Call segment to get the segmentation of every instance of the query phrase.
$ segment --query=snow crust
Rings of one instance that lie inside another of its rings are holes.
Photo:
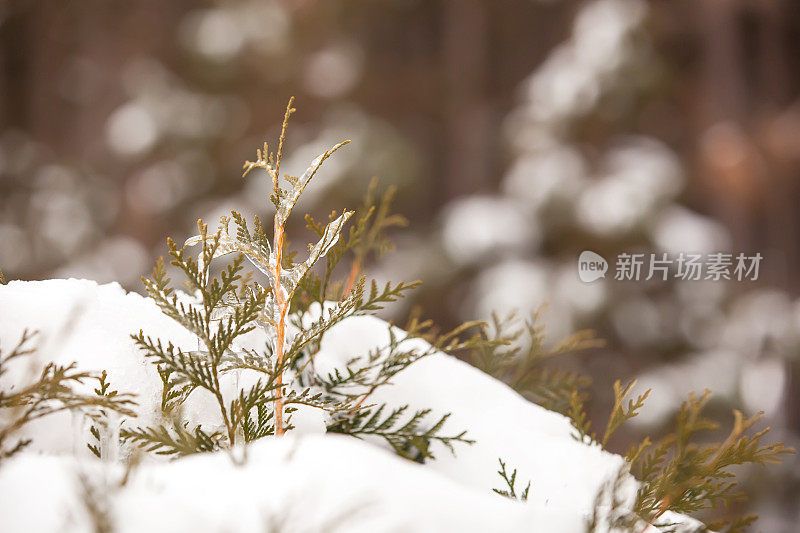
[[[316,531],[328,528],[346,531],[584,531],[602,485],[615,477],[623,458],[574,440],[568,419],[529,402],[502,383],[447,354],[438,353],[421,360],[396,376],[392,385],[378,389],[370,401],[432,409],[434,415],[452,414],[444,428],[456,433],[466,428],[475,445],[457,445],[455,456],[441,445],[431,448],[437,459],[421,465],[402,459],[379,446],[350,437],[325,435],[324,417],[316,409],[295,413],[298,430],[281,439],[265,438],[234,454],[246,454],[246,461],[237,460],[228,452],[198,455],[170,462],[145,460],[122,489],[117,487],[124,465],[95,460],[86,449],[85,431],[76,431],[75,415],[63,413],[44,418],[16,436],[34,439],[27,451],[0,465],[0,531],[83,531],[91,524],[81,497],[86,483],[106,500],[114,526],[121,531],[249,531],[253,530]],[[47,362],[78,363],[80,370],[107,371],[113,389],[137,393],[138,417],[123,424],[147,426],[158,419],[161,385],[155,369],[135,347],[129,335],[140,330],[186,349],[198,348],[193,336],[159,311],[150,299],[123,290],[117,283],[99,285],[91,281],[70,279],[29,282],[14,281],[0,288],[0,348],[11,349],[26,327],[40,331],[34,364],[13,364],[0,381],[0,389],[23,384]],[[349,360],[389,341],[389,324],[372,316],[346,320],[325,334],[314,363],[321,372],[344,366]],[[523,504],[491,493],[491,487],[504,488],[497,473],[499,457],[516,471],[523,488],[531,480],[530,499]],[[211,399],[194,392],[187,401],[186,418],[212,428],[220,423]],[[263,342],[254,334],[248,342]]]

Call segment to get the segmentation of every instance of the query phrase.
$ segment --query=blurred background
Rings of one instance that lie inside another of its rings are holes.
[[[800,4],[794,0],[392,0],[86,1],[7,0],[0,4],[0,267],[9,279],[84,277],[141,291],[140,277],[165,250],[166,235],[179,241],[192,233],[198,216],[213,222],[231,209],[268,214],[266,179],[241,180],[241,166],[265,140],[276,140],[287,99],[294,94],[298,110],[289,129],[286,171],[299,174],[319,152],[345,137],[354,140],[323,167],[300,207],[322,218],[332,209],[358,206],[372,176],[398,188],[396,210],[410,219],[410,227],[393,235],[399,249],[368,266],[378,279],[422,279],[425,285],[392,313],[398,321],[416,303],[444,327],[515,308],[525,314],[547,303],[544,323],[553,342],[580,328],[593,328],[608,345],[565,361],[593,378],[591,411],[600,427],[607,416],[612,381],[636,378],[655,391],[641,416],[611,444],[619,452],[644,434],[663,432],[686,393],[710,388],[716,396],[711,409],[730,424],[732,406],[752,413],[764,410],[775,439],[797,447],[800,428],[800,209]],[[613,261],[619,252],[759,252],[764,257],[757,282],[599,281],[586,285],[577,278],[576,257],[587,248]],[[778,467],[741,472],[752,498],[746,509],[762,515],[757,531],[794,531],[800,493],[800,464],[791,457]],[[303,242],[302,221],[295,221],[294,242]]]

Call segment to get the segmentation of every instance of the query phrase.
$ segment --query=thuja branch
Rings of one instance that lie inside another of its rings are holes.
[[[254,161],[244,163],[243,177],[255,169],[265,170],[272,183],[270,200],[275,209],[271,239],[257,215],[250,227],[242,214],[232,211],[230,217],[221,217],[218,232],[209,235],[206,225],[199,221],[200,234],[187,240],[181,249],[169,240],[172,263],[187,276],[192,294],[183,294],[172,289],[163,262],[157,264],[151,280],[144,280],[148,293],[162,311],[198,337],[198,350],[186,351],[140,333],[133,338],[157,367],[163,385],[162,408],[166,424],[126,432],[123,437],[146,450],[180,455],[233,446],[234,442],[249,442],[268,435],[281,435],[292,429],[291,413],[300,405],[326,411],[334,422],[326,429],[356,436],[370,432],[387,440],[397,452],[419,459],[430,458],[429,443],[435,441],[450,449],[455,442],[469,443],[464,431],[440,435],[446,414],[426,430],[421,423],[429,411],[418,412],[397,428],[375,422],[379,427],[364,426],[364,391],[374,391],[415,361],[437,351],[458,350],[484,341],[477,335],[462,341],[461,334],[476,324],[468,323],[444,335],[428,337],[429,322],[413,324],[404,335],[390,330],[390,345],[386,351],[375,349],[363,358],[361,368],[349,367],[344,375],[320,376],[311,364],[325,333],[345,319],[378,311],[384,305],[397,300],[418,283],[388,283],[383,287],[360,276],[344,295],[338,280],[328,289],[336,264],[350,250],[358,258],[391,248],[381,230],[404,223],[403,218],[389,214],[390,190],[378,207],[371,205],[373,186],[355,223],[341,239],[352,212],[332,213],[326,223],[318,223],[306,215],[307,227],[317,234],[317,242],[309,245],[307,258],[300,260],[286,249],[286,222],[301,194],[325,160],[348,141],[339,143],[318,156],[301,176],[279,175],[288,120],[293,110],[291,100],[285,112],[278,150],[273,154],[265,143]],[[197,389],[205,389],[216,398],[221,417],[220,428],[191,428],[177,409]],[[244,370],[262,374],[253,386],[238,390],[233,399],[222,396],[221,377]],[[247,348],[235,339],[256,328],[266,335],[263,348]],[[210,262],[227,255],[236,255],[215,279],[211,275]],[[247,260],[270,281],[264,287],[242,270]],[[404,343],[417,336],[431,341],[427,348]],[[195,260],[185,252],[185,246],[203,246]],[[326,263],[322,279],[312,270],[323,257]],[[312,313],[311,303],[320,305]]]
[[[711,397],[709,390],[700,395],[690,394],[688,400],[683,403],[676,418],[674,430],[655,442],[647,436],[639,443],[632,446],[625,456],[626,462],[624,478],[632,473],[640,483],[632,510],[624,503],[628,496],[613,505],[635,519],[630,530],[642,533],[662,519],[667,511],[688,514],[716,507],[720,503],[728,504],[743,498],[744,494],[738,491],[732,468],[740,465],[753,464],[762,465],[779,462],[782,455],[795,452],[781,443],[764,444],[763,439],[769,428],[753,433],[747,433],[761,418],[761,413],[749,418],[735,409],[733,426],[725,441],[715,442],[696,437],[698,433],[720,430],[720,424],[705,415],[704,410]],[[605,449],[612,434],[624,423],[637,415],[647,397],[649,391],[633,399],[628,397],[636,382],[623,387],[619,381],[614,384],[614,405],[602,439],[590,432],[590,425],[580,396],[577,392],[573,394],[570,412],[579,440],[590,438]],[[752,517],[741,517],[732,523],[744,526],[751,522]],[[740,531],[732,526],[727,531]],[[616,503],[617,486],[613,491]],[[708,530],[719,529],[708,526]]]
[[[263,151],[258,150],[256,162],[246,162],[244,166],[243,178],[254,168],[262,168],[271,176],[273,188],[271,200],[275,207],[273,238],[274,250],[266,266],[271,275],[272,290],[274,297],[274,309],[273,316],[269,317],[275,329],[275,340],[274,351],[277,371],[274,408],[275,414],[275,435],[282,435],[285,431],[283,416],[284,412],[283,373],[285,369],[286,321],[293,294],[298,284],[319,258],[326,254],[339,239],[339,233],[352,212],[345,212],[339,217],[328,224],[322,232],[320,241],[310,248],[310,256],[305,262],[287,269],[283,269],[285,232],[285,224],[300,195],[324,161],[338,149],[349,141],[342,142],[317,157],[301,177],[283,176],[290,187],[284,190],[280,185],[280,165],[287,126],[290,116],[295,110],[292,106],[294,99],[290,99],[284,116],[277,153],[271,155],[265,143]],[[240,237],[246,234],[241,231],[247,229],[240,225]]]
[[[354,257],[342,296],[347,297],[360,276],[367,257],[371,253],[376,257],[394,248],[393,244],[385,235],[387,230],[394,227],[404,227],[408,225],[408,220],[401,215],[391,213],[392,202],[396,193],[396,187],[389,187],[376,204],[376,192],[378,185],[377,179],[372,179],[362,205],[358,210],[357,220],[350,234],[349,242],[342,244],[343,249],[352,249]]]

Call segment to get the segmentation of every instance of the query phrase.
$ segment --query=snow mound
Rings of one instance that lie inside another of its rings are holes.
[[[118,532],[160,531],[183,532],[210,531],[341,531],[364,532],[387,531],[521,531],[536,520],[535,509],[483,491],[463,487],[416,464],[352,438],[340,436],[304,436],[300,438],[264,439],[249,446],[245,465],[235,465],[226,453],[195,455],[174,462],[142,464],[124,487],[115,488],[124,468],[100,462],[24,454],[0,469],[0,531],[90,531],[93,522],[81,501],[81,478],[90,479],[101,506],[107,505],[110,520]]]
[[[322,424],[306,423],[311,430],[280,439],[264,438],[246,449],[247,461],[241,466],[226,452],[189,457],[172,462],[145,462],[123,488],[110,488],[122,475],[123,465],[98,461],[88,455],[84,431],[77,431],[69,412],[43,418],[19,436],[34,439],[29,450],[0,465],[0,531],[86,530],[90,519],[81,498],[87,483],[108,501],[109,514],[115,527],[123,531],[269,530],[314,531],[330,528],[351,531],[584,531],[602,485],[615,478],[623,458],[574,440],[568,419],[530,403],[506,385],[447,354],[437,352],[398,374],[391,385],[378,390],[370,401],[415,409],[430,408],[434,415],[452,414],[445,428],[459,432],[465,428],[476,444],[457,446],[455,456],[441,446],[432,450],[437,459],[422,465],[403,460],[385,450],[349,437],[325,435]],[[136,348],[129,335],[140,330],[189,350],[197,347],[196,338],[160,312],[152,300],[126,292],[117,283],[102,285],[89,281],[72,279],[31,282],[16,281],[0,287],[0,347],[10,349],[26,328],[40,331],[35,364],[15,365],[0,380],[0,389],[20,384],[46,362],[77,363],[80,370],[107,371],[113,388],[137,393],[137,418],[125,424],[148,425],[158,418],[161,387],[155,368]],[[389,324],[374,317],[349,318],[326,333],[314,363],[323,371],[344,365],[350,359],[388,342]],[[516,470],[523,487],[531,480],[529,502],[517,503],[490,492],[492,487],[503,488],[497,471],[499,457]],[[194,392],[187,404],[188,419],[207,425],[217,424],[215,407]]]

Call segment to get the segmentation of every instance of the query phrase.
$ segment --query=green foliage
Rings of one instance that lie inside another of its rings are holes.
[[[360,216],[353,229],[353,233],[358,236],[351,248],[354,254],[354,262],[362,264],[369,254],[374,253],[377,257],[394,249],[394,244],[386,235],[387,230],[397,227],[404,227],[408,226],[408,220],[400,214],[391,213],[391,208],[396,192],[396,186],[388,187],[378,201],[378,179],[373,179],[370,183],[362,205],[357,212]]]
[[[101,430],[109,430],[108,423],[108,412],[105,408],[100,408],[96,416],[91,417],[93,422],[90,426],[90,433],[92,437],[92,442],[87,443],[87,446],[97,458],[102,458],[101,439]],[[104,369],[98,379],[98,387],[94,389],[95,394],[110,401],[119,396],[119,391],[111,389],[111,385],[108,379],[107,373]]]
[[[391,205],[396,191],[396,187],[389,187],[376,204],[378,180],[372,179],[362,204],[355,212],[351,220],[355,220],[345,238],[341,238],[331,249],[326,258],[325,272],[321,278],[312,274],[306,277],[301,285],[304,293],[303,298],[297,299],[297,303],[307,304],[311,301],[339,300],[348,295],[357,283],[366,260],[371,254],[378,256],[395,248],[392,242],[385,233],[392,228],[405,227],[409,222],[400,215],[391,213]],[[344,256],[349,255],[353,256],[349,274],[343,284],[334,282],[334,272]],[[307,227],[321,237],[324,232],[324,226],[316,221],[312,216],[307,214],[306,219]],[[337,215],[334,211],[329,218],[333,220]]]
[[[635,385],[636,379],[623,387],[618,379],[613,385],[614,395],[614,401],[611,413],[602,437],[599,441],[597,435],[591,432],[591,424],[585,412],[582,398],[579,394],[573,393],[570,399],[570,407],[568,413],[573,425],[577,431],[576,439],[583,441],[588,437],[595,442],[599,442],[602,447],[606,448],[610,438],[624,422],[636,416],[650,393],[649,389],[635,399],[630,399],[625,403],[628,395]]]
[[[188,455],[201,452],[213,451],[219,448],[219,442],[226,437],[220,432],[206,433],[198,426],[191,430],[187,429],[186,425],[176,424],[170,429],[164,426],[158,426],[154,428],[121,429],[121,438],[138,445],[147,451],[162,455]]]
[[[469,355],[470,362],[478,368],[509,385],[532,401],[546,408],[563,413],[568,411],[573,392],[582,390],[590,384],[590,378],[571,371],[547,365],[550,361],[563,355],[602,346],[603,342],[595,337],[591,330],[580,331],[560,341],[552,349],[545,346],[544,328],[540,323],[543,310],[539,309],[527,320],[521,323],[513,312],[504,318],[493,313],[491,324],[484,327],[482,334],[487,341],[471,351]]]
[[[34,420],[65,410],[79,410],[96,421],[110,411],[129,416],[136,416],[131,409],[134,403],[130,394],[87,395],[76,390],[78,386],[88,380],[102,379],[91,373],[77,371],[75,363],[66,366],[48,363],[34,382],[9,390],[0,390],[0,411],[3,415],[0,419],[5,421],[0,427],[0,461],[11,456],[25,448],[31,441],[26,439],[19,440],[9,446],[7,443],[16,431]],[[25,330],[16,346],[6,354],[0,351],[0,377],[6,372],[11,361],[32,355],[35,351],[31,344],[36,334]]]
[[[458,442],[469,444],[475,443],[466,437],[466,430],[454,435],[443,435],[442,429],[450,414],[443,415],[438,421],[426,428],[423,423],[431,412],[430,408],[414,412],[404,423],[404,415],[408,409],[407,405],[391,410],[384,415],[387,406],[383,403],[375,409],[369,408],[360,409],[347,416],[342,416],[333,424],[328,427],[328,432],[349,434],[361,438],[369,436],[383,438],[399,456],[419,462],[435,458],[430,449],[430,442],[436,441],[444,445],[454,454],[453,443]]]
[[[735,466],[749,464],[763,465],[780,462],[780,456],[794,451],[780,443],[762,444],[762,439],[769,428],[748,435],[747,431],[761,418],[762,414],[747,418],[739,411],[735,409],[733,426],[725,441],[703,444],[694,441],[696,434],[705,431],[713,431],[720,428],[720,424],[704,416],[703,411],[710,398],[710,391],[698,397],[693,394],[683,404],[676,418],[676,430],[653,444],[642,444],[632,468],[633,472],[642,483],[638,493],[635,512],[649,523],[658,518],[668,509],[683,513],[690,513],[743,499],[746,495],[736,490],[737,486],[730,469]],[[742,529],[752,521],[745,517],[734,524],[735,528]]]
[[[393,190],[387,191],[376,208],[372,203],[376,191],[373,184],[346,238],[339,238],[352,212],[333,213],[324,225],[307,216],[307,224],[318,240],[309,245],[305,261],[284,249],[284,224],[303,190],[322,164],[343,142],[316,158],[301,177],[279,175],[287,119],[293,111],[289,101],[277,153],[270,153],[267,145],[257,152],[256,161],[244,164],[244,176],[256,168],[265,170],[274,184],[271,200],[276,209],[271,240],[258,216],[250,225],[242,214],[235,212],[221,219],[218,231],[210,234],[204,222],[198,221],[199,234],[187,240],[183,248],[168,240],[171,263],[188,278],[191,294],[178,293],[170,284],[163,261],[157,263],[151,279],[144,279],[145,289],[162,311],[198,337],[199,349],[188,351],[140,332],[132,337],[149,359],[157,365],[163,388],[161,405],[167,424],[122,431],[125,439],[149,451],[166,455],[182,455],[222,448],[291,430],[291,415],[299,404],[327,411],[330,419],[328,431],[381,438],[402,456],[419,460],[433,457],[429,444],[435,440],[452,449],[452,442],[470,443],[464,432],[445,434],[443,427],[449,415],[444,414],[428,425],[429,410],[421,410],[404,419],[407,406],[392,410],[363,403],[377,388],[389,384],[396,374],[422,358],[439,350],[460,349],[483,342],[477,333],[465,341],[461,336],[473,323],[442,335],[431,335],[432,345],[418,342],[432,333],[430,322],[415,322],[407,335],[390,328],[390,344],[353,359],[346,369],[325,376],[317,374],[313,362],[324,334],[346,318],[373,313],[400,298],[419,282],[378,285],[359,275],[366,255],[390,249],[384,230],[404,224],[404,218],[389,213]],[[196,389],[204,389],[214,396],[225,430],[210,433],[198,427],[191,429],[180,418],[181,406]],[[228,375],[243,370],[253,371],[262,377],[252,386],[239,389],[232,400],[224,398],[220,384]],[[241,348],[236,340],[257,328],[269,341],[257,351]],[[347,254],[354,260],[346,283],[333,281],[335,268]],[[252,281],[244,269],[245,260],[269,279],[268,287]],[[212,262],[229,254],[233,258],[216,277],[212,275]],[[186,252],[188,246],[201,245],[197,260]],[[326,257],[324,275],[320,278],[313,269]]]
[[[467,322],[441,335],[434,330],[432,322],[412,319],[401,337],[393,326],[389,325],[387,329],[389,340],[388,345],[373,347],[366,356],[352,359],[342,372],[338,369],[324,377],[319,376],[315,379],[330,395],[345,398],[354,402],[358,407],[378,388],[389,383],[394,376],[414,363],[425,357],[440,351],[449,352],[472,348],[478,348],[486,343],[478,332],[466,338],[463,333],[476,329],[483,324],[476,322]]]
[[[263,311],[269,293],[256,284],[246,287],[240,285],[243,256],[238,256],[216,277],[211,276],[211,259],[225,249],[219,233],[209,238],[206,224],[198,223],[203,246],[200,258],[196,260],[187,254],[172,241],[168,241],[172,263],[185,274],[197,296],[194,302],[183,302],[170,284],[163,261],[159,260],[153,272],[152,279],[144,279],[145,289],[162,311],[197,336],[204,349],[186,353],[169,342],[165,345],[160,341],[144,335],[142,331],[132,336],[135,342],[157,365],[164,386],[162,396],[162,410],[168,412],[185,399],[192,390],[199,388],[207,390],[214,396],[226,429],[228,442],[233,445],[240,428],[242,404],[234,402],[225,403],[220,386],[221,376],[232,369],[226,362],[234,339],[253,330],[255,321]],[[275,390],[274,375],[269,375],[265,381],[260,381],[248,391],[241,391],[248,398],[258,390],[264,402],[271,401],[270,393]],[[162,437],[171,433],[165,428],[139,429],[128,437],[141,440],[149,436]],[[154,439],[154,443],[169,447],[169,442]],[[176,446],[175,453],[181,453],[182,448]],[[175,426],[174,432],[179,434],[180,428]]]
[[[610,526],[627,531],[641,531],[643,524],[651,524],[668,531],[669,526],[658,521],[666,511],[689,514],[745,499],[745,495],[738,490],[731,467],[752,464],[763,465],[780,462],[781,455],[795,452],[781,443],[763,444],[762,440],[769,428],[748,435],[747,431],[761,418],[762,413],[748,418],[735,409],[733,426],[727,438],[721,442],[698,442],[697,434],[706,431],[715,431],[721,428],[719,423],[704,416],[703,411],[711,397],[707,391],[699,397],[693,394],[683,404],[676,418],[675,430],[654,443],[648,436],[625,453],[626,466],[618,478],[633,474],[640,483],[633,510],[626,509],[623,499],[616,494],[622,483],[619,478],[610,487],[606,485],[598,496],[598,502],[611,500],[611,511],[607,519]],[[618,380],[614,385],[614,404],[602,440],[589,431],[591,426],[578,394],[573,395],[570,414],[579,439],[589,438],[605,448],[614,432],[628,420],[637,415],[648,395],[649,390],[635,399],[626,399],[636,381],[623,388]],[[742,531],[756,519],[752,515],[731,520],[726,531]],[[597,526],[597,510],[588,530],[594,531]],[[712,529],[721,531],[725,523],[717,522]]]
[[[613,385],[614,393],[614,402],[610,416],[601,441],[601,446],[606,447],[610,438],[617,429],[626,421],[636,416],[652,390],[649,389],[635,399],[628,399],[627,404],[625,402],[627,396],[636,383],[635,379],[623,388],[619,379]]]
[[[8,283],[7,282],[3,274],[2,270],[0,270],[0,284],[4,285]]]
[[[498,458],[500,468],[497,473],[501,476],[507,487],[503,489],[492,489],[495,493],[512,499],[526,501],[528,498],[531,483],[530,480],[521,494],[517,495],[516,490],[516,481],[517,471],[515,468],[509,476],[507,471],[505,462],[502,459]]]
[[[587,438],[591,441],[595,440],[594,436],[591,432],[591,420],[589,420],[584,408],[584,402],[581,394],[575,389],[570,396],[570,406],[567,414],[573,426],[577,431],[575,438],[582,442],[586,442]]]
[[[369,291],[365,289],[365,279],[361,278],[356,285],[353,291],[344,299],[336,303],[326,314],[324,313],[307,327],[303,327],[299,316],[292,322],[303,331],[294,339],[287,352],[287,356],[290,360],[292,367],[302,357],[304,351],[309,351],[309,357],[299,370],[303,370],[313,360],[313,356],[318,350],[319,342],[325,332],[346,318],[374,312],[382,309],[385,304],[393,302],[403,297],[404,293],[417,286],[418,282],[407,283],[401,282],[395,285],[388,283],[381,289],[375,282],[371,281]]]
[[[757,515],[745,515],[731,519],[710,523],[707,526],[707,530],[722,533],[744,533],[747,529],[749,527],[755,523],[758,518]]]

